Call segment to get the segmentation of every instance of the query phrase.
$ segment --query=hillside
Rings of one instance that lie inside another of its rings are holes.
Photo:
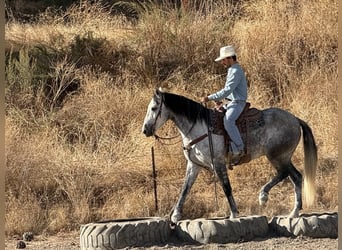
[[[185,162],[180,143],[161,144],[143,135],[141,129],[147,106],[156,87],[162,86],[173,92],[198,101],[205,94],[213,93],[224,85],[225,70],[213,61],[222,45],[232,44],[237,48],[238,60],[246,70],[249,83],[249,101],[256,108],[279,107],[289,111],[308,123],[312,129],[318,146],[317,193],[315,208],[304,208],[304,212],[336,209],[338,192],[337,161],[337,0],[291,1],[250,0],[239,2],[221,0],[217,1],[196,1],[196,6],[177,7],[164,1],[161,5],[151,2],[143,4],[129,4],[124,8],[132,8],[140,17],[133,21],[113,13],[101,4],[83,1],[62,11],[49,9],[39,14],[34,22],[24,22],[12,17],[5,25],[6,57],[5,121],[6,159],[6,234],[11,235],[29,231],[36,233],[53,233],[78,229],[80,224],[96,220],[146,216],[165,216],[170,212],[179,194],[185,172]],[[288,179],[271,190],[268,204],[263,209],[258,206],[258,191],[275,173],[266,159],[261,158],[229,171],[235,199],[242,215],[263,214],[269,216],[289,213],[292,207],[294,193],[292,184]],[[222,190],[218,187],[218,210],[215,206],[214,182],[210,173],[202,171],[185,203],[184,218],[190,218],[228,215],[229,209]],[[151,170],[151,146],[155,148],[158,188],[159,211],[155,211]],[[301,142],[292,161],[303,172],[303,150]],[[175,135],[177,131],[171,122],[158,131],[160,135]]]

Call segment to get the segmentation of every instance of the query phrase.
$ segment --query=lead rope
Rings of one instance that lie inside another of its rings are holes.
[[[213,143],[212,139],[213,127],[211,123],[210,114],[210,110],[208,109],[207,115],[208,133],[209,147],[210,151],[212,168],[213,172],[214,182],[215,202],[216,207],[216,211],[218,210],[218,206],[217,191],[217,184],[216,186],[217,179],[216,181],[217,177],[216,169],[214,161],[214,154]],[[207,108],[206,102],[204,105]]]

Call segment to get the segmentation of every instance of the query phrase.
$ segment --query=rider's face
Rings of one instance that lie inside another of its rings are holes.
[[[223,59],[219,62],[226,67],[230,67],[233,63],[233,61],[232,57],[228,57]]]

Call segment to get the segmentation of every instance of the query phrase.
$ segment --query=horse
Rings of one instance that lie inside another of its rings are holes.
[[[211,133],[207,137],[210,121],[208,117],[213,110],[205,107],[202,104],[180,95],[166,92],[157,88],[147,108],[141,132],[147,137],[156,136],[156,132],[166,121],[171,120],[179,130],[182,140],[185,157],[187,161],[186,172],[180,196],[170,214],[171,223],[176,224],[181,218],[182,210],[185,200],[201,169],[208,169],[214,172],[222,187],[230,207],[230,218],[236,218],[239,214],[233,195],[226,167],[227,153],[227,147],[224,136]],[[276,175],[261,188],[259,195],[259,204],[264,205],[268,200],[268,194],[273,187],[288,177],[294,185],[295,197],[294,207],[288,217],[293,218],[299,217],[299,213],[302,209],[302,188],[303,176],[295,167],[291,160],[292,156],[298,145],[302,135],[304,148],[304,199],[308,206],[312,206],[315,198],[315,179],[317,164],[317,148],[312,131],[308,124],[286,110],[274,107],[261,110],[264,122],[262,126],[249,127],[247,145],[251,160],[265,155],[276,171]]]

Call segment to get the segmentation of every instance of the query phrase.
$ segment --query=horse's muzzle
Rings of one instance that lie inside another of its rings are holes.
[[[149,137],[153,135],[154,134],[153,131],[152,127],[148,126],[144,126],[142,130],[142,131],[145,135],[145,136]]]

